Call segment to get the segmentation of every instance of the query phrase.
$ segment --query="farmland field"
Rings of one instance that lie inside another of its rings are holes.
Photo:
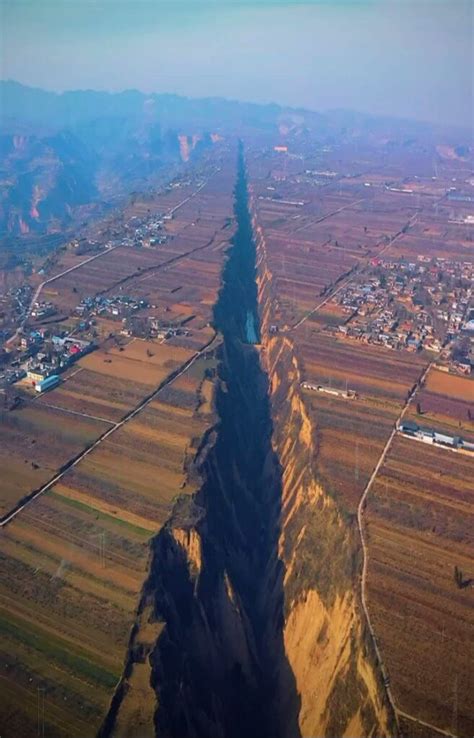
[[[356,399],[348,399],[310,390],[304,390],[304,396],[314,421],[317,473],[330,492],[336,495],[345,509],[353,514],[369,477],[388,438],[409,391],[421,372],[424,363],[411,355],[399,354],[374,346],[354,345],[302,326],[297,333],[296,350],[301,357],[304,380],[343,391],[347,388],[357,392]]]
[[[108,427],[107,423],[91,418],[69,415],[59,409],[48,407],[38,402],[25,399],[21,405],[13,410],[0,412],[0,463],[2,470],[0,505],[2,515],[13,507],[22,498],[51,478],[59,467],[96,439]]]
[[[338,147],[337,154],[325,153],[325,168],[316,154],[314,172],[308,159],[265,153],[251,162],[252,200],[262,267],[262,289],[266,288],[270,331],[277,336],[281,332],[291,341],[299,372],[299,380],[330,389],[329,393],[302,387],[302,396],[312,422],[314,452],[313,473],[324,490],[336,501],[346,521],[359,539],[356,512],[362,495],[413,389],[417,390],[403,418],[467,440],[474,440],[474,380],[431,368],[422,386],[416,384],[434,357],[423,353],[389,349],[339,336],[336,328],[348,318],[327,292],[359,276],[373,258],[427,260],[431,258],[472,260],[472,247],[460,225],[446,222],[454,216],[447,203],[437,204],[444,191],[434,179],[416,177],[405,191],[393,191],[384,185],[377,171],[331,183],[331,169],[341,172],[344,153]],[[368,550],[367,603],[397,709],[413,717],[400,717],[403,735],[421,738],[435,738],[437,727],[457,737],[474,735],[473,684],[474,642],[474,527],[474,456],[416,442],[396,434],[367,498],[363,514]],[[351,399],[330,392],[356,392]],[[400,165],[392,162],[394,176]]]
[[[80,365],[89,370],[119,380],[128,380],[135,383],[151,386],[158,385],[166,376],[192,356],[192,352],[175,347],[161,347],[155,344],[150,344],[152,348],[147,347],[151,356],[146,356],[147,346],[137,341],[130,344],[121,352],[117,349],[106,350],[100,349],[82,359]]]
[[[367,509],[369,557],[369,606],[390,675],[396,700],[402,710],[438,727],[463,735],[471,735],[474,729],[473,693],[474,689],[473,662],[474,588],[468,583],[474,572],[474,500],[472,486],[472,459],[446,450],[415,443],[398,436],[370,494]],[[454,578],[455,566],[461,570],[466,586],[458,587]]]
[[[8,681],[1,722],[12,727],[5,735],[36,735],[38,689],[46,695],[45,719],[49,736],[88,736],[95,733],[105,713],[115,684],[119,679],[139,592],[147,572],[148,542],[168,518],[177,496],[195,491],[198,481],[190,471],[200,438],[212,417],[200,396],[208,361],[201,361],[192,367],[123,427],[106,439],[46,493],[25,510],[2,532],[1,549],[3,578],[0,586],[1,626],[3,637],[2,679]]]
[[[186,319],[187,333],[164,340],[118,336],[122,324],[101,316],[96,321],[98,349],[79,359],[73,370],[66,371],[59,386],[39,397],[22,391],[20,403],[1,412],[0,462],[7,471],[2,481],[3,513],[12,509],[19,499],[54,477],[60,466],[94,446],[47,491],[39,496],[2,529],[0,547],[3,577],[0,586],[0,628],[2,635],[0,676],[3,696],[0,712],[1,733],[5,738],[36,737],[44,716],[45,734],[52,738],[93,738],[101,724],[122,671],[128,642],[147,569],[150,541],[168,519],[178,496],[191,494],[201,482],[193,463],[203,435],[213,420],[212,408],[215,335],[210,323],[219,285],[224,254],[231,233],[222,232],[230,214],[232,175],[220,174],[179,210],[179,216],[168,224],[176,237],[161,251],[119,248],[47,285],[55,302],[72,311],[83,296],[115,289],[119,283],[126,283],[129,294],[148,297],[158,317]],[[179,204],[185,195],[174,191],[163,197],[169,208]],[[173,379],[183,365],[210,344],[209,355],[203,355]],[[151,396],[147,404],[123,424],[122,419]],[[94,441],[110,429],[111,433],[95,446]],[[172,258],[165,271],[155,267]]]
[[[456,399],[463,400],[474,403],[474,383],[471,379],[464,377],[452,375],[445,372],[434,371],[428,376],[426,388],[430,391],[442,395]]]
[[[378,710],[381,727],[392,689],[406,738],[434,738],[437,727],[458,738],[474,736],[474,538],[473,455],[410,440],[394,430],[401,418],[474,441],[474,380],[436,369],[435,363],[448,363],[449,345],[419,343],[414,333],[436,335],[438,322],[445,321],[447,338],[462,326],[470,306],[458,271],[447,286],[432,264],[422,268],[435,275],[425,291],[418,263],[435,257],[465,259],[473,249],[461,222],[466,208],[450,203],[446,183],[467,178],[468,168],[450,170],[443,185],[433,173],[432,153],[407,139],[401,144],[360,118],[361,129],[340,135],[318,126],[317,140],[298,124],[296,111],[245,147],[257,260],[257,288],[261,311],[261,343],[252,349],[235,344],[246,373],[252,355],[283,362],[269,379],[241,398],[240,362],[233,363],[232,320],[224,340],[214,331],[213,310],[219,295],[226,254],[241,217],[233,217],[234,140],[225,140],[215,160],[207,149],[202,168],[191,158],[185,172],[160,193],[135,193],[123,210],[111,212],[87,231],[103,251],[90,260],[71,245],[31,279],[57,310],[46,330],[35,335],[28,309],[11,345],[19,358],[6,386],[0,420],[1,510],[0,657],[0,738],[91,738],[99,732],[119,682],[124,692],[114,732],[116,738],[143,738],[157,721],[167,734],[168,704],[197,735],[186,712],[187,700],[201,712],[201,657],[217,664],[222,644],[243,659],[222,670],[224,697],[213,693],[194,724],[211,725],[235,684],[255,672],[260,696],[260,661],[280,667],[280,633],[284,689],[296,678],[295,694],[287,699],[302,710],[333,681],[317,718],[330,727],[352,699],[365,699],[344,734],[359,720],[364,729]],[[368,285],[366,316],[384,313],[376,327],[354,339],[339,330],[356,312],[352,298],[342,301],[343,290],[384,268],[380,258],[410,261],[395,287],[390,280]],[[174,541],[157,533],[183,523],[178,513],[202,484],[201,468],[209,474],[200,500],[209,516],[183,510],[186,526],[197,519],[199,558],[193,559],[194,538],[181,527]],[[229,433],[223,423],[255,418],[264,435],[249,449],[247,469],[239,467],[247,430]],[[66,367],[58,387],[38,395],[24,372]],[[365,597],[388,679],[376,657],[366,624]],[[259,648],[258,634],[271,635],[269,614],[275,654]],[[272,144],[288,126],[291,152]],[[237,268],[238,289],[247,285],[246,257]],[[264,412],[245,414],[248,396],[255,397]],[[380,344],[397,331],[406,336],[390,349]],[[225,441],[199,465],[213,437]],[[73,348],[55,338],[70,333],[79,344]],[[271,569],[275,574],[268,604],[265,577]],[[265,584],[253,611],[252,593],[259,581]],[[302,649],[301,631],[315,636],[309,647]],[[286,410],[292,420],[279,443]],[[240,403],[231,419],[228,407],[234,396]],[[254,491],[249,468],[263,481]],[[222,379],[216,418],[215,382]],[[405,330],[411,310],[421,319]],[[150,568],[152,545],[158,552],[156,568]],[[180,145],[185,152],[191,140],[182,135]],[[81,340],[89,342],[87,354],[79,350]],[[248,537],[245,524],[258,521]]]

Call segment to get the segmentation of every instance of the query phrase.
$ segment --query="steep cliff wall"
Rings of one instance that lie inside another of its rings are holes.
[[[358,579],[358,541],[356,533],[336,503],[318,482],[315,434],[300,391],[300,375],[297,349],[290,334],[271,334],[272,314],[276,296],[272,275],[268,265],[264,235],[254,217],[254,232],[257,239],[259,300],[262,323],[262,363],[269,378],[271,412],[274,430],[271,442],[282,469],[282,494],[279,553],[285,572],[283,589],[285,601],[283,635],[286,656],[295,679],[301,704],[298,719],[302,736],[344,736],[393,735],[393,728],[385,703],[384,692],[357,603]]]

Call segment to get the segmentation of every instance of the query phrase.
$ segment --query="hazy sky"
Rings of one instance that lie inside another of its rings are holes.
[[[470,125],[473,111],[473,0],[370,0],[363,2],[332,0],[298,3],[285,1],[177,0],[173,2],[132,0],[0,0],[3,24],[0,32],[2,77],[53,90],[84,88],[118,90],[134,87],[145,91],[172,92],[193,96],[221,96],[259,102],[271,101],[322,110],[337,107]]]

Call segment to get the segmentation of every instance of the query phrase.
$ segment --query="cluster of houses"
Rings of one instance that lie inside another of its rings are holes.
[[[133,298],[127,295],[119,295],[110,297],[98,296],[85,297],[75,309],[75,313],[81,317],[88,316],[97,316],[108,317],[115,319],[127,318],[136,313],[136,312],[149,306],[147,300]]]
[[[354,390],[348,389],[342,390],[328,385],[318,384],[306,381],[303,381],[301,384],[302,388],[323,393],[335,397],[346,399],[357,399],[357,394]]]
[[[45,341],[41,347],[41,351],[36,352],[24,363],[23,367],[26,372],[26,378],[34,385],[41,384],[46,379],[63,371],[80,358],[94,349],[95,345],[94,342],[82,340],[73,336],[53,336]]]
[[[143,338],[156,338],[162,340],[178,336],[186,336],[190,335],[190,331],[182,325],[174,325],[155,316],[132,316],[123,320],[124,325],[121,331],[121,335]]]
[[[176,336],[188,336],[191,332],[181,325],[177,326],[152,315],[145,315],[140,311],[157,308],[157,305],[150,305],[147,300],[134,298],[125,294],[108,297],[103,296],[85,297],[75,309],[76,314],[87,320],[83,325],[94,324],[93,316],[104,317],[122,322],[122,326],[120,330],[120,334],[131,337],[167,339]]]
[[[158,219],[154,218],[136,227],[134,231],[134,246],[151,247],[158,245],[162,245],[172,238],[169,234],[163,233],[162,230],[166,220],[171,220],[172,216],[170,215],[164,215],[163,218]]]
[[[173,235],[165,233],[166,221],[172,220],[172,214],[167,214],[160,216],[154,216],[143,217],[133,216],[122,227],[109,230],[109,237],[101,243],[84,238],[72,240],[70,244],[77,254],[84,254],[106,250],[119,246],[130,247],[154,247],[165,243],[173,239]]]
[[[126,225],[126,229],[129,235],[122,238],[120,242],[123,245],[138,247],[153,247],[163,244],[173,239],[173,235],[166,233],[166,222],[172,220],[173,215],[169,213],[159,216],[155,215],[141,218],[137,216],[133,216]]]
[[[338,330],[342,335],[368,343],[380,344],[393,349],[416,351],[423,349],[438,352],[445,343],[453,339],[465,329],[466,317],[470,308],[474,275],[474,265],[469,262],[456,262],[443,259],[426,260],[420,256],[416,261],[388,261],[377,259],[372,260],[372,270],[364,282],[348,284],[338,295],[336,300],[348,317]]]
[[[438,445],[454,449],[474,452],[474,443],[465,440],[459,436],[453,436],[437,431],[433,429],[420,426],[415,422],[406,420],[399,423],[398,428],[399,432],[408,437],[430,444]]]
[[[26,377],[27,371],[36,361],[35,357],[39,356],[38,362],[43,358],[41,351],[47,335],[47,329],[43,327],[30,331],[21,337],[20,344],[22,354],[13,361],[8,361],[7,365],[0,373],[0,389],[3,389]]]
[[[24,283],[23,285],[14,287],[0,294],[0,342],[4,341],[10,336],[16,325],[25,315],[30,304],[32,293],[32,286],[28,283]]]
[[[47,301],[36,301],[33,306],[30,315],[38,321],[48,317],[57,313],[57,309],[55,305],[51,302]]]
[[[13,361],[8,366],[0,375],[0,388],[4,388],[20,380],[24,381],[36,387],[52,376],[58,375],[83,356],[96,348],[94,342],[81,339],[71,335],[49,335],[47,328],[42,327],[37,330],[33,330],[22,336],[21,341],[21,354]]]

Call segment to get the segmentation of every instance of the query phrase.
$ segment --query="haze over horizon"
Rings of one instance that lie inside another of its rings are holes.
[[[227,2],[121,2],[111,7],[110,0],[72,5],[64,0],[35,3],[31,0],[19,2],[2,2],[3,25],[1,78],[56,91],[87,88],[114,91],[135,88],[147,92],[164,92],[196,97],[220,97],[320,110],[336,108],[464,126],[472,126],[472,4],[466,0],[398,3],[387,0],[373,0],[366,2]]]

